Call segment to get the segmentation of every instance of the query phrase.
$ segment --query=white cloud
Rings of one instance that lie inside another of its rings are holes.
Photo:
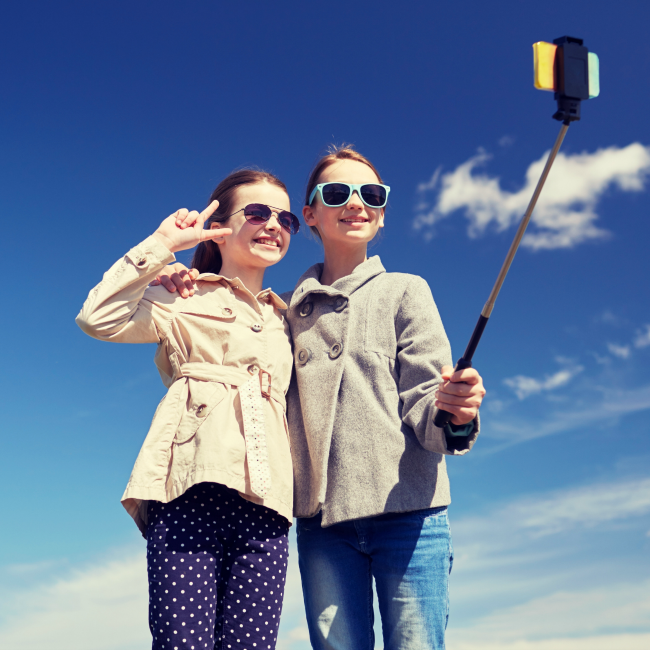
[[[505,503],[490,503],[480,514],[452,520],[456,556],[452,578],[452,611],[447,647],[451,650],[631,650],[643,648],[650,638],[650,582],[642,548],[650,507],[650,477],[596,483],[515,498]],[[611,549],[630,548],[631,539],[639,546],[637,554],[622,551],[613,555]]]
[[[4,595],[1,600],[3,623],[0,627],[0,647],[7,650],[35,650],[43,648],[55,650],[138,650],[151,644],[147,611],[148,603],[145,551],[136,552],[129,551],[124,559],[107,561],[71,571],[67,576],[24,590]]]
[[[573,247],[582,242],[606,237],[610,233],[594,224],[598,218],[596,208],[599,200],[609,188],[614,187],[627,192],[643,190],[650,168],[650,148],[636,142],[623,148],[611,147],[590,153],[558,155],[532,217],[528,232],[521,244],[535,250]],[[519,191],[513,192],[502,189],[499,178],[476,172],[476,168],[486,163],[491,157],[481,149],[478,154],[459,166],[453,171],[443,174],[439,168],[429,182],[418,187],[421,197],[419,213],[413,223],[416,229],[427,228],[430,236],[433,224],[459,210],[463,210],[469,222],[468,235],[473,238],[482,235],[490,225],[502,231],[516,224],[522,217],[545,164],[548,152],[528,167],[524,185]],[[437,192],[432,204],[425,200],[428,192]]]
[[[588,403],[581,399],[578,406],[572,410],[558,410],[532,421],[528,418],[513,416],[505,417],[501,415],[484,420],[485,436],[500,441],[482,453],[495,453],[513,445],[549,436],[612,422],[624,415],[650,409],[650,384],[632,389],[609,389],[605,391],[597,390],[599,400],[590,399]]]
[[[499,642],[494,643],[487,641],[470,641],[462,640],[462,635],[458,640],[453,632],[448,636],[452,639],[447,644],[448,650],[647,650],[650,646],[650,634],[629,634],[593,636],[580,638],[554,638],[537,641],[521,640],[507,643]]]
[[[650,346],[650,324],[644,325],[645,331],[639,331],[634,341],[634,345],[638,348],[642,348]]]
[[[631,351],[630,345],[620,345],[613,343],[608,343],[607,347],[610,353],[622,359],[626,359],[629,358]]]
[[[634,649],[647,648],[650,640],[650,580],[636,583],[626,583],[580,591],[558,592],[494,612],[480,619],[470,627],[450,630],[448,637],[449,650],[554,650]],[[639,634],[625,634],[630,630],[639,630]]]
[[[465,569],[494,562],[495,556],[515,548],[530,549],[531,541],[569,532],[573,530],[606,526],[614,523],[646,516],[650,511],[650,478],[601,483],[550,492],[542,495],[521,497],[504,505],[491,507],[489,516],[466,517],[454,523],[454,535],[460,539],[464,552],[471,556],[471,566],[465,561]],[[508,551],[508,560],[513,558]]]
[[[582,371],[584,367],[577,365],[569,365],[569,366],[551,375],[547,375],[542,380],[522,375],[518,375],[514,377],[505,379],[504,383],[513,390],[519,399],[522,400],[531,395],[552,390],[567,384],[570,380]]]

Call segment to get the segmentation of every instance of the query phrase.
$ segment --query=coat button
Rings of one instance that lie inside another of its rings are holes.
[[[249,365],[247,369],[248,372],[252,375],[256,374],[258,371],[258,367],[254,365]]]
[[[262,325],[261,325],[257,323],[251,326],[252,331],[257,332],[261,332],[262,330]]]
[[[340,312],[344,310],[348,304],[348,300],[346,298],[340,297],[335,301],[334,305],[334,309],[336,312]]]
[[[309,349],[303,348],[298,351],[297,355],[297,359],[300,364],[306,364],[309,359],[311,358],[311,353]]]
[[[197,417],[205,417],[207,405],[205,404],[201,404],[203,405],[198,406],[196,412]]]
[[[301,306],[300,311],[300,313],[299,311],[301,317],[306,317],[310,315],[312,313],[313,309],[313,303],[311,302],[304,302]]]
[[[336,343],[331,346],[329,353],[329,357],[332,359],[336,359],[341,353],[343,348],[341,344],[337,343]]]

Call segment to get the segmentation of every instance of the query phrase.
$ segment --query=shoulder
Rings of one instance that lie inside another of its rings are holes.
[[[403,296],[406,294],[423,295],[431,295],[431,291],[429,286],[425,279],[420,276],[412,274],[396,272],[386,272],[377,276],[373,280],[374,288],[381,289],[384,294]]]
[[[185,311],[192,306],[203,302],[202,298],[209,294],[214,294],[214,298],[223,293],[224,299],[227,299],[228,291],[220,282],[197,280],[195,293],[191,296],[186,298],[181,297],[178,291],[170,292],[162,285],[154,286],[148,286],[144,294],[144,300],[154,304],[168,311],[174,312]]]

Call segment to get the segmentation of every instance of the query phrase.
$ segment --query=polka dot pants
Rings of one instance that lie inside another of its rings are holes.
[[[149,620],[153,639],[152,650],[187,650],[240,649],[271,650],[275,648],[284,592],[288,553],[288,521],[276,512],[245,500],[235,491],[215,483],[201,483],[190,488],[186,493],[167,504],[153,501],[149,502],[149,525],[147,531],[147,549],[149,588]]]

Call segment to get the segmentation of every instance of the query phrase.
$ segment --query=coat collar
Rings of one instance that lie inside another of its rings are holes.
[[[259,300],[264,300],[270,303],[278,310],[285,310],[288,308],[285,302],[274,292],[269,288],[263,290],[255,296],[246,288],[238,277],[231,279],[221,275],[207,272],[208,273],[202,273],[197,277],[197,281],[206,281],[221,282],[229,286],[232,291],[241,290],[249,294]]]
[[[290,306],[298,305],[309,293],[321,293],[332,296],[342,295],[348,297],[355,291],[371,279],[386,271],[378,256],[373,256],[361,264],[349,275],[339,279],[331,286],[321,284],[320,279],[324,264],[318,263],[309,268],[298,281],[291,298]]]

